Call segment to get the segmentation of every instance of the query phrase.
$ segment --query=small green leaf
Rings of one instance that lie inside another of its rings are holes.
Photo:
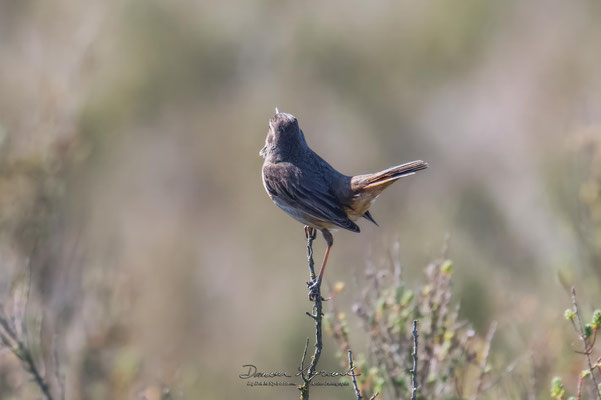
[[[553,398],[560,399],[565,395],[565,391],[561,378],[557,377],[553,378],[551,387],[550,396]]]
[[[592,324],[594,328],[599,328],[597,327],[601,326],[601,310],[595,310],[593,314],[592,320]]]
[[[592,334],[593,332],[593,328],[591,324],[586,324],[584,328],[584,336],[585,338],[589,338]]]
[[[445,260],[441,266],[441,272],[444,274],[448,275],[452,273],[452,265],[453,265],[451,260]]]
[[[564,311],[564,316],[566,320],[572,320],[575,316],[575,312],[571,309],[569,308]]]

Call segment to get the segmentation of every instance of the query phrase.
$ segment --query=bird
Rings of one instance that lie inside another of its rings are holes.
[[[334,242],[332,232],[340,228],[359,233],[360,229],[356,222],[362,217],[378,225],[368,209],[383,190],[402,177],[409,176],[428,167],[426,162],[418,160],[394,166],[378,172],[352,176],[344,175],[335,169],[309,147],[296,117],[289,113],[281,112],[276,108],[276,113],[269,121],[269,128],[264,146],[259,153],[264,159],[262,170],[262,179],[265,190],[274,203],[291,217],[305,225],[305,234],[314,235],[316,229],[320,231],[327,245],[318,277],[309,282],[309,299],[313,299],[319,292],[329,254]]]

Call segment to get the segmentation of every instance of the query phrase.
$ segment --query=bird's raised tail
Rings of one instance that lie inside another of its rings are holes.
[[[376,173],[354,176],[351,179],[351,192],[352,196],[347,212],[351,220],[355,220],[358,218],[363,217],[377,224],[369,212],[370,205],[385,188],[399,179],[404,176],[411,175],[428,167],[427,162],[418,160],[389,168]]]
[[[395,181],[401,177],[411,175],[418,171],[425,169],[428,167],[427,163],[421,160],[418,160],[392,167],[376,173],[356,176],[352,178],[351,186],[354,192],[373,189],[381,186],[382,189]]]

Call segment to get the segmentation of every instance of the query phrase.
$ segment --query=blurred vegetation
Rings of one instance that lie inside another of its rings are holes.
[[[564,315],[566,320],[570,321],[581,343],[581,350],[575,352],[581,354],[586,360],[586,368],[581,371],[578,377],[578,381],[575,396],[570,396],[569,399],[581,399],[584,392],[586,398],[597,398],[601,397],[601,384],[598,376],[601,369],[601,357],[595,356],[595,347],[597,339],[597,333],[601,325],[601,310],[594,310],[590,323],[585,323],[582,316],[577,303],[575,290],[573,288],[572,293],[572,299],[573,303],[572,307],[565,310]],[[566,389],[560,377],[554,377],[551,384],[550,396],[555,399],[562,400],[566,394]]]
[[[393,261],[388,268],[375,268],[366,270],[365,275],[366,286],[358,290],[360,294],[352,309],[360,318],[368,340],[368,357],[363,356],[358,368],[360,389],[367,399],[377,393],[382,393],[383,398],[411,398],[414,339],[411,325],[414,318],[420,324],[416,381],[418,386],[416,399],[476,399],[481,393],[489,391],[490,398],[505,398],[512,393],[490,389],[497,385],[502,377],[488,378],[492,369],[488,363],[488,355],[497,324],[494,320],[486,339],[477,337],[468,322],[459,320],[459,305],[452,303],[451,278],[452,262],[443,258],[432,263],[425,269],[427,281],[416,293],[402,280],[399,260]],[[344,356],[350,348],[349,327],[345,313],[338,312],[334,306],[335,314],[328,316],[328,331],[335,339],[340,349],[339,356],[344,366]],[[485,376],[488,382],[484,384]]]
[[[277,399],[298,394],[289,388],[248,388],[238,377],[242,364],[253,363],[265,369],[295,370],[305,338],[313,334],[307,320],[303,228],[274,207],[261,186],[259,153],[275,106],[298,117],[310,146],[345,174],[358,174],[415,159],[428,160],[431,168],[390,188],[371,209],[381,228],[363,225],[361,235],[338,231],[326,279],[347,282],[368,263],[387,265],[389,244],[398,238],[405,288],[416,294],[408,309],[427,315],[418,302],[422,265],[438,256],[439,243],[449,233],[448,258],[454,260],[452,296],[461,307],[456,321],[467,321],[481,342],[494,320],[498,323],[490,351],[491,377],[527,354],[514,373],[535,398],[548,398],[551,379],[560,375],[566,393],[575,393],[583,363],[573,331],[560,314],[570,303],[569,287],[576,286],[583,315],[588,317],[601,302],[601,99],[600,4],[594,1],[343,2],[312,3],[264,1],[247,2],[126,0],[101,2],[60,0],[54,2],[0,1],[0,302],[3,315],[21,330],[35,363],[55,394],[64,389],[66,399],[143,398],[220,398]],[[5,348],[0,353],[0,398],[39,399],[39,390],[16,355]],[[352,349],[367,355],[370,333],[352,311],[353,293],[344,290],[335,300],[340,313],[345,313]],[[328,339],[319,367],[338,368],[335,340]],[[349,399],[351,389],[314,389],[314,398]],[[501,383],[480,398],[519,397]],[[384,393],[394,392],[394,384],[385,383]],[[392,293],[382,293],[386,305]]]

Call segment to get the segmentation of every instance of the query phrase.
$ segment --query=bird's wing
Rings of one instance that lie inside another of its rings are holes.
[[[280,163],[263,166],[263,176],[265,187],[269,195],[291,207],[299,209],[317,219],[330,222],[342,228],[355,232],[360,232],[359,227],[349,219],[343,207],[335,196],[329,191],[327,186],[318,179],[310,180],[295,166],[289,163]]]

